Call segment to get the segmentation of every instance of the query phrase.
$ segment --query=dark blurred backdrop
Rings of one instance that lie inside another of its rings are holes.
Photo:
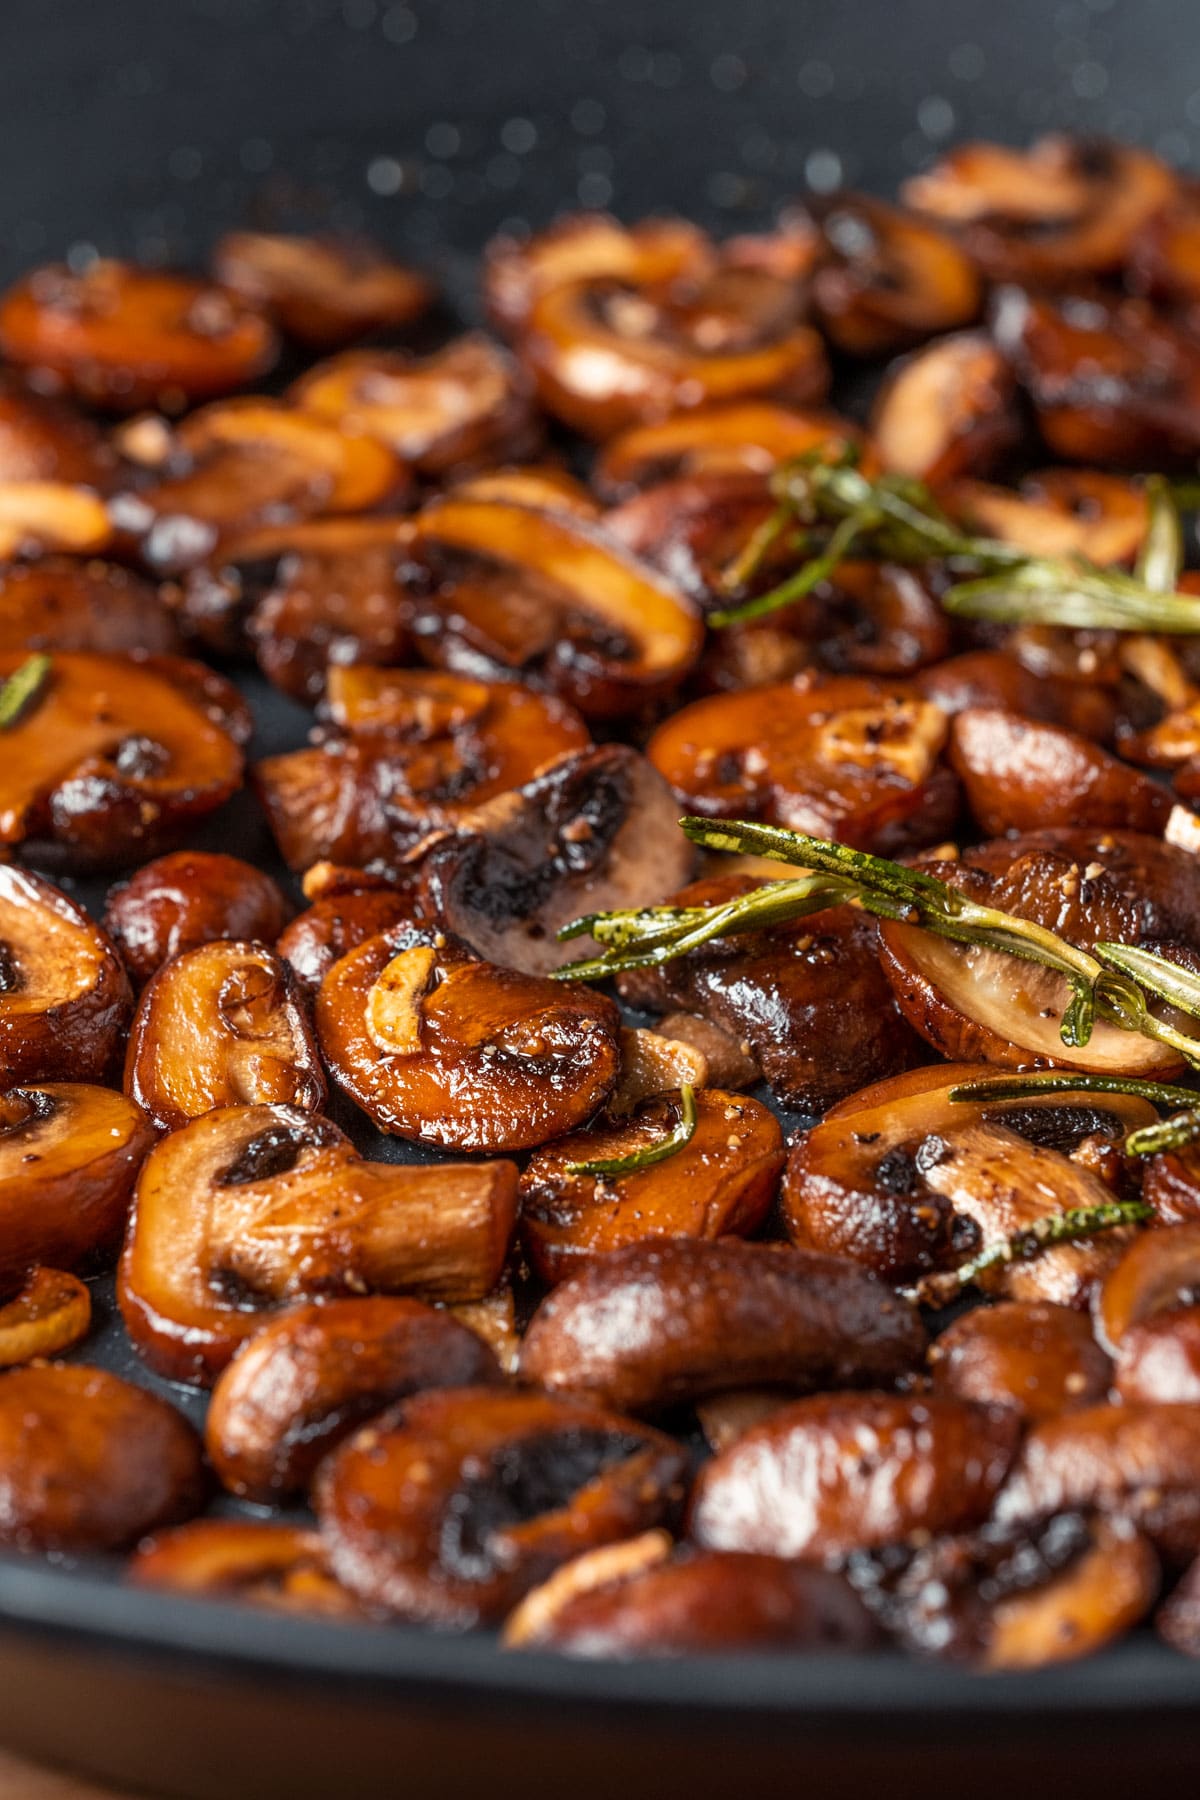
[[[88,245],[157,260],[194,257],[220,222],[370,224],[392,242],[433,258],[470,250],[505,220],[543,220],[564,206],[610,206],[626,214],[677,208],[737,230],[808,180],[825,189],[843,180],[886,189],[956,136],[987,134],[1018,141],[1056,124],[1137,138],[1186,163],[1200,150],[1200,4],[1192,0],[659,0],[0,0],[0,273]]]

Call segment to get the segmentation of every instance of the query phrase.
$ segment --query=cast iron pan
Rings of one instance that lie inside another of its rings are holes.
[[[723,232],[755,226],[798,186],[856,182],[886,192],[951,136],[990,135],[1017,141],[1056,125],[1138,138],[1186,165],[1200,127],[1200,16],[1188,0],[875,0],[220,0],[4,0],[0,8],[0,277],[50,257],[113,251],[152,261],[198,261],[217,229],[232,223],[363,226],[437,272],[459,317],[474,319],[470,261],[492,231],[579,205],[684,212]],[[961,1786],[973,1795],[1117,1796],[1200,1773],[1200,1669],[1141,1637],[1084,1666],[987,1681],[890,1657],[734,1659],[613,1666],[501,1655],[486,1634],[460,1641],[399,1629],[343,1627],[124,1588],[109,1568],[0,1559],[0,1742],[161,1796],[258,1800],[370,1796],[697,1800],[716,1792],[917,1795]],[[261,818],[245,795],[208,828],[206,841],[275,867]],[[308,715],[248,679],[263,751],[300,742]],[[154,1386],[122,1337],[103,1286],[88,1358]],[[200,1400],[175,1388],[170,1397],[196,1415]],[[410,1154],[375,1138],[370,1153]]]

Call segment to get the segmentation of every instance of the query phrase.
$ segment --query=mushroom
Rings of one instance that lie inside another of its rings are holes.
[[[169,1135],[154,1149],[142,1170],[120,1270],[118,1298],[130,1337],[153,1368],[173,1379],[208,1383],[264,1322],[263,1316],[302,1299],[399,1292],[444,1301],[477,1300],[493,1291],[504,1265],[515,1222],[517,1171],[511,1163],[399,1165],[365,1161],[332,1123],[287,1105],[218,1108]]]
[[[264,946],[247,941],[217,940],[180,953],[160,967],[144,990],[131,1030],[125,1068],[125,1089],[160,1130],[171,1131],[216,1107],[278,1104],[310,1112],[321,1111],[327,1091],[312,1031],[286,965]]]
[[[989,709],[1058,724],[1089,739],[1111,740],[1116,724],[1117,707],[1114,695],[1097,684],[1094,670],[1088,683],[1064,681],[1061,670],[1033,668],[1017,654],[1020,646],[1011,639],[1008,650],[972,650],[918,671],[914,684],[920,694],[949,716],[974,708]]]
[[[630,1118],[569,1135],[534,1153],[521,1178],[521,1233],[523,1246],[539,1277],[555,1284],[601,1258],[606,1266],[613,1253],[646,1240],[752,1235],[762,1223],[773,1199],[784,1157],[782,1133],[773,1115],[754,1100],[703,1088],[695,1095],[696,1124],[688,1141],[666,1160],[622,1174],[579,1173],[577,1164],[620,1159],[654,1148],[678,1121],[679,1101],[669,1096],[644,1102]]]
[[[1173,805],[1170,792],[1151,778],[1139,773],[1074,732],[1000,708],[972,707],[958,711],[951,725],[948,755],[979,828],[990,838],[1060,825],[1084,828],[1118,827],[1153,833],[1162,831]]]
[[[152,860],[109,892],[103,920],[134,980],[143,985],[170,959],[220,939],[241,939],[272,943],[283,930],[291,908],[272,877],[239,858],[215,852],[180,851]]]
[[[333,1574],[361,1599],[402,1618],[455,1630],[497,1621],[560,1564],[588,1549],[633,1535],[659,1523],[681,1496],[686,1455],[671,1439],[630,1420],[590,1406],[482,1387],[424,1393],[401,1403],[355,1434],[326,1461],[318,1476],[314,1499]]]
[[[118,866],[152,851],[224,802],[240,786],[243,764],[241,745],[249,734],[249,716],[236,690],[219,676],[197,664],[175,657],[64,652],[54,655],[45,682],[6,733],[6,755],[0,768],[0,844],[30,846],[41,856],[69,857],[74,868]],[[0,655],[0,681],[12,675],[23,662],[21,655]]]
[[[681,1237],[669,1242],[624,1244],[577,1270],[540,1305],[523,1338],[519,1367],[522,1377],[552,1393],[571,1393],[626,1413],[651,1413],[718,1392],[765,1384],[795,1388],[885,1385],[917,1367],[924,1353],[925,1333],[916,1310],[866,1271],[849,1261],[727,1238],[709,1241]]]
[[[712,271],[715,255],[710,239],[694,225],[678,218],[652,218],[627,227],[607,214],[592,212],[565,216],[532,237],[498,236],[485,249],[482,274],[483,295],[489,315],[508,333],[527,324],[535,301],[552,289],[582,281],[611,280],[654,289],[668,288],[681,279],[700,280]]]
[[[1183,1654],[1194,1657],[1200,1654],[1200,1558],[1188,1568],[1180,1581],[1159,1609],[1155,1621],[1159,1636],[1172,1648]]]
[[[217,1598],[232,1598],[278,1610],[318,1615],[331,1620],[362,1620],[365,1611],[330,1575],[320,1534],[302,1527],[252,1519],[202,1518],[152,1536],[140,1544],[127,1566],[126,1577],[134,1586]]]
[[[660,902],[688,879],[695,854],[677,826],[678,808],[665,782],[637,751],[615,743],[567,754],[526,784],[481,803],[442,844],[435,844],[421,863],[421,896],[427,910],[487,959],[532,974],[548,974],[563,962],[565,950],[556,940],[557,929],[587,914]],[[571,954],[585,956],[597,949],[589,937],[572,941]]]
[[[767,546],[752,578],[731,587],[730,571],[755,535],[766,530],[777,508],[767,476],[751,470],[703,468],[669,476],[630,495],[604,515],[604,527],[636,556],[654,568],[696,607],[708,610],[765,593],[795,569],[794,551],[785,537]],[[794,627],[804,617],[797,607],[772,616],[769,625],[755,621],[759,629],[778,629],[781,620]]]
[[[274,332],[264,318],[225,290],[181,275],[100,258],[78,273],[62,265],[48,265],[27,275],[0,298],[0,350],[9,359],[88,402],[126,412],[152,403],[180,409],[185,403],[224,393],[257,377],[273,364],[277,348]]]
[[[1020,1428],[1017,1416],[1009,1409],[991,1409],[946,1397],[911,1398],[882,1394],[830,1393],[799,1399],[751,1430],[702,1468],[693,1487],[688,1519],[690,1537],[706,1549],[764,1553],[815,1561],[897,1543],[915,1535],[967,1530],[985,1520],[1017,1450]]]
[[[823,411],[802,412],[766,401],[746,401],[679,413],[664,420],[633,427],[602,446],[592,472],[592,484],[605,499],[620,500],[639,490],[683,477],[746,473],[766,477],[781,463],[819,449],[835,457],[849,449],[865,450],[862,432],[847,420]]]
[[[199,1438],[180,1413],[165,1401],[103,1370],[79,1365],[41,1363],[0,1373],[0,1543],[11,1549],[76,1554],[124,1548],[154,1528],[187,1519],[201,1508],[205,1487]]]
[[[840,192],[821,198],[809,195],[803,210],[820,235],[811,287],[812,301],[823,331],[839,350],[856,357],[877,357],[972,323],[979,311],[983,292],[975,268],[950,236],[933,225],[883,201],[860,194]]]
[[[74,1346],[88,1334],[91,1322],[91,1291],[76,1277],[63,1271],[39,1266],[30,1271],[16,1296],[0,1305],[0,1367],[12,1367],[53,1356]]]
[[[1019,442],[1022,432],[1013,375],[991,339],[982,333],[964,332],[941,338],[892,365],[873,406],[870,428],[872,442],[886,470],[934,484],[990,468]]]
[[[453,492],[423,508],[414,525],[413,548],[428,590],[414,596],[414,626],[427,656],[466,671],[531,676],[568,700],[589,718],[607,718],[636,710],[677,686],[699,657],[703,635],[701,624],[681,594],[601,527],[567,512],[472,497]]]
[[[1115,1392],[1126,1401],[1191,1403],[1200,1398],[1200,1223],[1190,1222],[1150,1231],[1131,1245],[1092,1300],[1097,1334],[1112,1351],[1116,1361]],[[1147,1182],[1147,1197],[1155,1195],[1157,1183]]]
[[[479,1387],[501,1380],[496,1358],[484,1342],[452,1315],[408,1298],[378,1295],[298,1305],[270,1321],[247,1342],[216,1381],[204,1431],[208,1456],[222,1483],[235,1494],[264,1504],[307,1488],[321,1460],[364,1421],[407,1395],[436,1388]]]
[[[142,650],[156,654],[174,652],[180,639],[171,615],[153,588],[126,568],[96,560],[74,561],[64,557],[48,557],[36,563],[19,563],[0,569],[0,653],[79,651],[106,653]]]
[[[241,230],[227,233],[218,240],[213,253],[213,269],[220,283],[256,309],[267,313],[288,336],[314,349],[326,349],[379,329],[403,329],[427,311],[434,297],[429,280],[392,260],[377,244],[359,238],[303,236]]]
[[[315,1018],[322,1054],[334,1078],[382,1131],[448,1149],[504,1152],[535,1147],[584,1123],[610,1095],[619,1075],[618,1014],[612,1000],[579,985],[549,981],[482,961],[445,933],[403,924],[387,929],[346,954],[325,977],[317,998]]]
[[[1072,1207],[1109,1203],[1113,1193],[1076,1150],[1095,1137],[1120,1145],[1130,1131],[1152,1123],[1157,1116],[1148,1102],[1123,1094],[1059,1093],[990,1101],[949,1099],[952,1090],[995,1072],[984,1065],[952,1064],[914,1070],[871,1086],[834,1107],[821,1122],[796,1139],[785,1172],[782,1195],[787,1231],[796,1244],[851,1258],[890,1280],[913,1280],[927,1270],[956,1266],[979,1249],[1028,1226],[1034,1219]],[[991,1273],[991,1285],[1017,1299],[1079,1304],[1113,1260],[1113,1246],[1097,1241],[1046,1248],[1034,1262],[1008,1264]],[[1115,1232],[1118,1247],[1129,1239]]]
[[[101,489],[109,483],[115,469],[115,456],[99,425],[69,403],[38,392],[14,372],[0,374],[0,483],[60,483]]]
[[[0,863],[0,1086],[69,1075],[84,1081],[104,1079],[112,1070],[133,1007],[129,982],[112,942],[74,901],[39,875]]]
[[[429,478],[527,456],[537,447],[541,435],[530,404],[528,384],[505,352],[480,334],[468,334],[424,357],[391,350],[352,351],[315,366],[293,385],[289,398],[305,412],[386,444],[399,459]]]
[[[1013,1406],[1030,1423],[1106,1399],[1112,1373],[1110,1359],[1096,1341],[1087,1316],[1068,1307],[1036,1301],[1013,1301],[975,1308],[954,1321],[930,1348],[928,1360],[935,1392],[988,1404]]]
[[[354,888],[322,895],[295,917],[278,938],[276,952],[286,962],[306,1000],[313,1001],[326,974],[340,958],[380,932],[406,921],[421,923],[424,916],[411,885]]]
[[[1034,557],[1082,557],[1101,565],[1132,563],[1144,540],[1149,514],[1145,485],[1111,473],[1087,469],[1053,468],[1025,475],[1014,489],[966,479],[952,479],[939,487],[938,500],[945,510],[969,531],[1010,543]]]

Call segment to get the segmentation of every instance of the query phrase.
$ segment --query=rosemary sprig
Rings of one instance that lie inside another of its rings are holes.
[[[1127,1137],[1124,1148],[1130,1155],[1149,1156],[1182,1147],[1200,1138],[1200,1105],[1193,1105],[1156,1124],[1139,1129]]]
[[[599,1158],[566,1165],[566,1172],[571,1175],[622,1176],[659,1164],[674,1155],[690,1141],[696,1129],[697,1115],[693,1086],[685,1083],[679,1088],[680,1104],[679,1118],[668,1133],[656,1143],[623,1156],[607,1159]]]
[[[947,1097],[952,1102],[984,1102],[1079,1091],[1125,1094],[1145,1099],[1160,1105],[1200,1105],[1200,1092],[1183,1087],[1135,1077],[1083,1072],[1049,1071],[979,1078],[953,1087]]]
[[[926,1306],[939,1307],[949,1304],[991,1272],[1016,1263],[1033,1260],[1045,1250],[1059,1244],[1077,1242],[1115,1228],[1144,1222],[1153,1217],[1153,1208],[1145,1202],[1116,1200],[1087,1207],[1067,1209],[1042,1216],[1009,1237],[990,1243],[956,1269],[933,1273],[922,1278],[908,1293]]]
[[[28,657],[0,687],[0,732],[15,726],[41,695],[50,676],[52,664],[50,655],[39,653]]]

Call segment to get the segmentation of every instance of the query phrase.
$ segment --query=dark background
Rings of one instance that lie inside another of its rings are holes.
[[[607,206],[627,215],[672,208],[739,230],[804,184],[860,183],[886,190],[955,137],[986,134],[1020,142],[1054,125],[1134,137],[1185,163],[1200,151],[1200,10],[1192,0],[743,0],[0,0],[0,277],[38,260],[95,247],[157,261],[197,258],[217,226],[230,222],[367,225],[426,261],[451,263],[508,220],[542,221],[564,207]]]

